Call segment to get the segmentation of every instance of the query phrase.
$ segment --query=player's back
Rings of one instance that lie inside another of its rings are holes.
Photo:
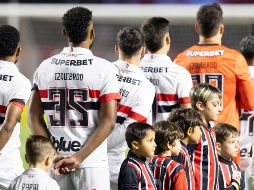
[[[219,122],[228,123],[238,128],[239,128],[239,103],[247,109],[251,109],[254,105],[254,100],[250,100],[247,95],[254,91],[253,84],[251,85],[250,79],[247,68],[247,64],[245,60],[241,54],[235,50],[226,47],[221,45],[212,44],[210,45],[194,45],[178,55],[175,60],[176,63],[184,67],[191,73],[193,82],[194,85],[198,83],[207,83],[211,84],[221,90],[223,95],[223,110],[219,117],[217,121]]]
[[[116,75],[115,68],[111,63],[103,59],[94,56],[90,50],[82,48],[73,48],[69,47],[64,49],[61,53],[46,60],[40,65],[35,74],[34,81],[39,91],[43,106],[46,116],[47,122],[53,143],[59,152],[66,154],[71,154],[79,150],[84,144],[89,136],[99,124],[99,112],[100,104],[119,96],[119,87],[115,75]],[[83,163],[92,163],[98,166],[104,165],[106,162],[106,144],[104,141]]]
[[[140,66],[145,74],[146,78],[154,85],[156,92],[156,97],[153,107],[153,122],[156,121],[167,120],[169,113],[175,108],[179,106],[179,104],[185,104],[190,102],[189,97],[190,90],[192,86],[191,77],[188,71],[182,67],[173,63],[169,57],[165,55],[153,54],[146,54],[142,60]]]

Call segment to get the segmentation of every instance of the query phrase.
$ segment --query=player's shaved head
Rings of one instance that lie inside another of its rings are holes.
[[[78,45],[86,39],[88,35],[88,27],[92,25],[92,13],[89,9],[81,7],[76,7],[69,10],[64,14],[63,19],[63,23],[64,31],[67,35],[69,39],[69,41],[73,43],[74,45]]]
[[[161,17],[152,17],[144,22],[141,27],[141,30],[144,36],[145,40],[146,48],[151,52],[155,52],[159,50],[163,47],[163,41],[164,37],[169,31],[170,22],[166,19]]]
[[[55,151],[55,150],[50,140],[50,139],[47,138],[43,136],[36,135],[32,135],[27,139],[26,144],[26,158],[29,163],[34,165],[41,162],[45,159],[46,156],[53,155]]]
[[[9,56],[10,56],[14,55],[16,51],[20,41],[20,36],[19,32],[15,27],[8,25],[1,25],[0,28],[0,58],[3,59]]]
[[[217,33],[219,28],[223,21],[223,16],[222,18],[223,12],[219,4],[217,3],[212,3],[214,4],[210,4],[201,6],[197,14],[196,20],[197,20],[200,29],[200,33],[202,36],[209,37],[215,36]]]
[[[131,56],[136,54],[142,47],[144,43],[144,39],[142,34],[139,29],[131,27],[125,27],[119,31],[117,35],[117,43],[120,49],[124,55]]]

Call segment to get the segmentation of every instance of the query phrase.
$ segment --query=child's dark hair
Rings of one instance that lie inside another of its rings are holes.
[[[15,27],[8,25],[1,25],[0,28],[0,58],[5,58],[9,56],[11,56],[15,54],[17,48],[20,41],[20,36],[19,32]]]
[[[43,136],[37,135],[32,135],[27,139],[26,144],[26,158],[29,163],[30,164],[34,164],[42,162],[45,157],[49,155],[53,155],[55,151],[55,149],[50,141],[51,140]]]
[[[63,17],[63,22],[64,30],[67,34],[70,41],[71,42],[75,45],[78,45],[87,38],[88,32],[87,28],[92,20],[92,13],[89,9],[82,7],[76,7],[72,8],[65,13]]]
[[[215,87],[211,85],[203,83],[199,83],[201,84],[198,84],[191,88],[190,96],[192,108],[197,109],[196,104],[198,102],[202,102],[205,106],[207,102],[208,101],[212,99],[213,99],[214,95],[218,95],[218,96],[221,100],[222,96],[221,91]]]
[[[131,143],[134,141],[140,142],[146,135],[147,131],[150,130],[154,130],[153,126],[150,125],[146,123],[139,122],[135,122],[133,123],[132,123],[127,127],[125,135],[126,141],[129,148],[132,149],[132,147]]]
[[[193,129],[198,126],[199,127],[204,125],[204,124],[200,115],[199,112],[192,108],[180,108],[178,109],[174,109],[170,114],[168,121],[172,122],[176,124],[181,128],[183,132],[185,137],[187,136],[187,132],[189,128],[193,128]]]
[[[120,30],[117,34],[117,43],[119,46],[124,55],[130,56],[134,55],[141,49],[144,44],[144,38],[142,34],[139,29],[131,27],[124,27],[124,28]]]
[[[234,138],[235,137],[239,136],[239,133],[236,128],[231,125],[223,123],[218,123],[214,128],[214,130],[216,134],[216,141],[220,143],[223,143],[226,139],[226,138],[231,136],[231,134]]]
[[[157,145],[155,152],[155,154],[160,154],[168,150],[167,145],[167,144],[172,145],[172,144],[175,140],[180,139],[180,141],[183,137],[183,133],[177,124],[167,121],[160,121],[158,122],[157,122],[153,125],[155,130],[155,141]]]
[[[243,55],[244,56],[246,60],[250,60],[254,58],[254,35],[249,35],[251,36],[248,36],[242,39],[240,43],[240,50]]]
[[[163,40],[165,35],[169,32],[170,23],[167,19],[160,17],[152,17],[144,22],[141,27],[141,30],[144,36],[145,40],[146,47],[149,51],[154,52],[155,52],[162,48],[163,44]]]

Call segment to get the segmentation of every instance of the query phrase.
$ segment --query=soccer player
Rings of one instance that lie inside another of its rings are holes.
[[[192,107],[198,111],[201,117],[204,124],[203,124],[201,128],[202,136],[198,144],[194,145],[189,145],[188,150],[191,156],[194,171],[195,185],[195,189],[202,190],[214,190],[218,189],[218,182],[219,166],[217,153],[216,148],[215,139],[215,135],[210,124],[210,122],[217,120],[218,117],[222,110],[221,103],[221,94],[220,90],[211,85],[205,84],[198,84],[192,88],[190,95]]]
[[[180,108],[172,111],[168,119],[168,121],[170,121],[176,124],[180,127],[184,134],[184,138],[182,139],[181,140],[181,148],[180,152],[178,156],[173,156],[172,159],[173,159],[181,164],[184,168],[186,172],[186,174],[188,185],[188,190],[194,190],[195,188],[195,182],[193,168],[190,157],[187,147],[190,144],[198,144],[200,140],[201,136],[202,133],[200,128],[203,124],[200,114],[195,109],[191,108]]]
[[[154,179],[147,162],[147,157],[153,157],[156,145],[155,142],[155,134],[154,130],[152,126],[148,124],[140,122],[134,122],[127,127],[125,136],[127,144],[130,149],[128,153],[127,157],[122,164],[120,170],[118,181],[118,190],[144,190],[142,189],[151,190],[156,190],[156,187]]]
[[[52,166],[53,159],[55,154],[55,149],[52,144],[50,140],[47,137],[35,135],[32,135],[27,139],[26,144],[26,152],[25,156],[30,168],[26,170],[19,176],[12,181],[9,187],[9,190],[21,190],[25,189],[40,190],[60,190],[60,188],[56,181],[51,178],[48,176],[48,172]]]
[[[117,40],[116,51],[119,56],[119,60],[114,63],[117,68],[119,72],[117,76],[120,86],[121,99],[118,106],[116,124],[114,129],[108,139],[108,155],[109,163],[110,179],[111,183],[110,188],[113,189],[118,189],[117,183],[120,167],[125,158],[125,150],[127,149],[127,145],[125,139],[125,132],[128,125],[133,122],[148,122],[155,93],[155,90],[153,86],[145,77],[142,71],[139,67],[140,59],[145,50],[143,44],[144,46],[144,39],[142,33],[138,29],[130,27],[125,27],[118,32],[117,36]]]
[[[254,133],[254,127],[253,123],[254,115],[254,110],[251,111],[241,110],[240,125],[240,162],[241,170],[244,171],[251,164],[252,160],[253,153]],[[254,36],[248,36],[244,38],[243,38],[240,43],[240,50],[246,60],[248,65],[248,69],[250,73],[252,80],[254,80]]]
[[[74,7],[66,12],[63,17],[63,33],[69,43],[69,47],[65,47],[62,52],[43,61],[37,69],[34,75],[34,85],[31,97],[29,113],[29,123],[33,134],[42,135],[48,137],[49,133],[53,144],[60,155],[54,160],[55,166],[54,174],[68,174],[64,175],[54,176],[59,185],[61,190],[79,189],[109,189],[109,176],[107,154],[107,143],[105,140],[112,131],[116,118],[117,101],[120,97],[119,90],[119,85],[116,78],[116,69],[113,64],[101,58],[94,56],[89,49],[92,45],[94,38],[94,30],[92,18],[92,13],[89,9],[81,7]],[[48,127],[43,119],[43,113],[45,113]]]
[[[225,190],[223,189],[232,190],[236,189],[241,190],[245,188],[244,180],[241,174],[240,168],[237,163],[233,162],[233,158],[236,157],[239,149],[239,133],[236,128],[228,124],[220,123],[214,127],[214,128],[216,135],[216,143],[219,159],[220,168],[219,179],[219,190]]]
[[[20,54],[20,35],[18,30],[12,26],[8,25],[1,25],[0,28],[0,84],[1,88],[0,93],[0,190],[6,190],[12,180],[23,172],[23,165],[22,160],[20,156],[20,145],[21,145],[19,137],[20,131],[20,118],[31,91],[31,86],[30,82],[24,75],[20,73],[16,65]]]
[[[180,106],[183,107],[190,107],[189,93],[192,86],[191,75],[187,70],[180,66],[175,64],[171,60],[167,55],[169,51],[170,47],[170,41],[169,28],[170,24],[168,20],[164,18],[158,17],[152,17],[144,22],[141,29],[145,39],[145,43],[148,53],[143,58],[140,65],[145,75],[155,87],[156,92],[155,99],[152,110],[153,112],[153,122],[163,120],[167,120],[169,113],[175,108]]]
[[[220,4],[214,3],[201,6],[197,14],[195,28],[199,36],[199,40],[198,45],[195,45],[187,49],[178,55],[174,61],[176,63],[186,68],[191,73],[193,82],[194,84],[201,83],[208,83],[218,88],[222,92],[223,104],[223,110],[216,121],[222,123],[228,123],[235,127],[239,130],[239,109],[242,108],[249,110],[254,110],[254,101],[253,97],[254,89],[254,85],[250,77],[244,57],[237,51],[221,45],[222,38],[224,31],[223,18],[222,14],[223,14]]]
[[[186,177],[186,173],[181,164],[178,163],[171,158],[173,156],[178,156],[180,152],[181,148],[180,140],[183,138],[183,134],[178,125],[168,121],[162,121],[154,123],[155,133],[155,142],[157,145],[155,152],[156,155],[154,156],[149,164],[151,168],[156,182],[156,186],[158,190],[187,190],[188,188]]]

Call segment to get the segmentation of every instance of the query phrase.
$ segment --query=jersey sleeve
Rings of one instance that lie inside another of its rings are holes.
[[[107,63],[108,65],[106,66],[110,68],[107,68],[107,73],[105,73],[105,75],[102,86],[101,91],[100,98],[99,98],[101,103],[103,103],[112,100],[120,100],[120,96],[119,91],[120,91],[119,84],[116,77],[117,71],[115,67],[114,67],[112,63]]]
[[[254,110],[254,101],[253,97],[254,91],[254,83],[251,79],[248,69],[247,64],[243,56],[239,55],[237,61],[237,94],[239,99],[240,107],[246,110]]]
[[[176,173],[175,175],[173,174],[172,173],[173,177],[172,188],[170,189],[175,190],[188,190],[187,179],[186,174],[184,169],[179,165],[174,173]]]
[[[181,77],[180,75],[179,78],[179,83],[177,89],[177,94],[179,101],[180,104],[185,104],[190,103],[190,99],[189,97],[191,89],[193,85],[191,75],[186,69],[182,68],[183,73],[182,71]]]
[[[118,189],[121,190],[136,190],[138,186],[140,177],[140,172],[138,168],[135,168],[138,166],[136,166],[130,162],[128,162],[121,166],[119,177],[118,180]]]

